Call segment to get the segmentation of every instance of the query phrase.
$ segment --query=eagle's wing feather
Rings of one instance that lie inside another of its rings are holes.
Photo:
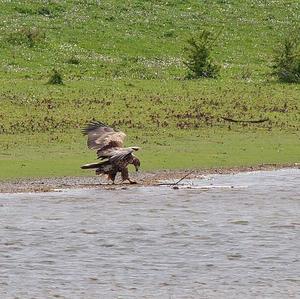
[[[121,148],[123,149],[116,150],[113,154],[109,159],[109,160],[112,164],[117,163],[120,161],[124,160],[127,156],[131,155],[134,151],[132,148]]]
[[[102,157],[102,153],[106,152],[105,156],[107,156],[107,150],[108,151],[113,148],[122,148],[126,134],[120,131],[117,131],[101,122],[97,121],[89,122],[86,127],[81,130],[83,134],[88,136],[87,144],[89,148],[97,150],[98,157]]]

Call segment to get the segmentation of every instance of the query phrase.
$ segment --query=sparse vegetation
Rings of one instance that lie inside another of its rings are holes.
[[[17,30],[17,31],[10,33],[8,38],[7,39],[9,43],[16,46],[21,45],[25,45],[29,47],[33,47],[45,39],[45,33],[41,30],[35,27],[31,28],[27,28],[26,27],[22,28]]]

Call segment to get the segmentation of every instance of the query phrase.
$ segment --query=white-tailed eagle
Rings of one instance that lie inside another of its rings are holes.
[[[99,121],[93,121],[88,123],[86,127],[82,129],[82,133],[88,137],[87,144],[88,148],[96,150],[98,158],[102,160],[96,163],[86,164],[80,167],[83,169],[96,169],[96,174],[107,174],[109,179],[114,183],[117,173],[120,171],[123,182],[127,180],[132,184],[136,183],[129,178],[128,167],[129,164],[133,164],[137,172],[140,165],[139,159],[132,153],[140,148],[138,147],[132,147],[124,148],[123,145],[126,134],[110,127]]]

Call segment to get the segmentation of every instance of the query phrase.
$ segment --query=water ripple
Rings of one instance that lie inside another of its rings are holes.
[[[300,202],[300,170],[293,169],[269,172],[244,173],[235,175],[213,175],[201,180],[189,182],[192,187],[175,190],[166,187],[130,188],[123,190],[72,190],[55,193],[0,195],[0,262],[0,298],[18,298],[196,298],[296,298],[299,293],[300,262],[299,258],[300,238],[299,206]]]

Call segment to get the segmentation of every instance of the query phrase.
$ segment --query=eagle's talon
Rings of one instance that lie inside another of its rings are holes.
[[[132,184],[137,184],[137,182],[135,181],[129,181],[131,185]]]

